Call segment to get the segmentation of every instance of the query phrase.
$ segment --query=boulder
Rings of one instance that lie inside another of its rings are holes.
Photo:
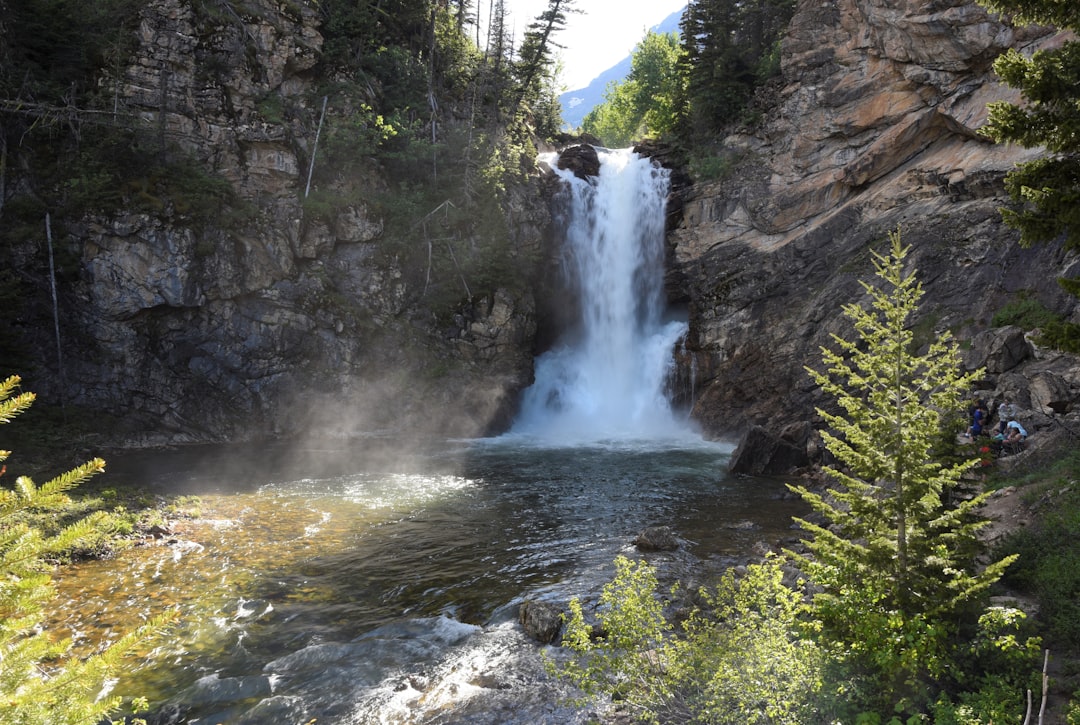
[[[667,526],[650,526],[642,531],[632,542],[640,551],[673,551],[679,549],[680,543],[673,530]]]
[[[571,170],[579,178],[595,177],[599,175],[600,164],[596,149],[592,146],[584,144],[568,148],[560,153],[558,167],[563,170]]]
[[[1031,405],[1033,409],[1046,415],[1065,414],[1069,411],[1076,397],[1067,381],[1062,376],[1050,371],[1042,371],[1037,373],[1030,378],[1028,391],[1031,399]]]
[[[543,644],[549,644],[555,642],[561,632],[562,624],[562,609],[550,603],[531,600],[527,600],[519,606],[519,621],[527,635],[533,639]]]
[[[983,331],[972,339],[970,349],[964,354],[964,365],[967,370],[985,368],[988,373],[997,374],[1009,372],[1026,360],[1034,356],[1034,348],[1026,338],[1022,328],[1015,326],[1007,326]]]
[[[743,437],[731,458],[729,464],[729,472],[752,475],[774,475],[790,473],[794,469],[809,465],[810,461],[807,451],[806,437],[802,443],[772,432],[760,425],[751,427]],[[785,432],[791,434],[795,429],[785,428]],[[805,431],[808,426],[800,426],[797,430]]]

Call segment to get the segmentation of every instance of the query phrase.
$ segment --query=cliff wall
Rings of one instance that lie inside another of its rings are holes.
[[[1013,92],[997,82],[990,64],[1007,46],[1031,50],[1061,42],[1064,37],[1049,30],[1012,28],[966,0],[801,0],[783,45],[783,77],[759,130],[725,140],[733,170],[720,181],[692,185],[682,198],[682,213],[671,236],[673,260],[668,287],[691,308],[690,350],[698,377],[694,414],[710,436],[736,438],[755,425],[778,432],[790,424],[813,420],[819,400],[804,366],[817,364],[831,334],[853,335],[841,315],[841,305],[864,298],[858,280],[873,280],[870,250],[884,251],[889,230],[900,229],[926,293],[916,328],[923,341],[948,329],[965,342],[987,329],[996,310],[1026,294],[1057,313],[1077,319],[1077,303],[1051,282],[1056,276],[1080,276],[1080,260],[1053,244],[1024,250],[1017,245],[1018,234],[1002,224],[998,208],[1007,202],[1001,179],[1018,162],[1033,157],[1034,151],[996,145],[978,136],[989,100],[1016,100]],[[1074,379],[1070,396],[1080,394]],[[993,391],[996,379],[984,382]]]
[[[207,175],[227,182],[229,218],[197,218],[187,207],[150,186],[115,190],[124,197],[118,211],[54,220],[57,251],[68,261],[59,292],[61,356],[57,357],[41,238],[9,251],[13,261],[37,288],[18,321],[29,360],[16,371],[44,400],[93,409],[117,421],[109,435],[132,444],[204,442],[308,433],[435,432],[477,436],[504,424],[531,373],[534,306],[530,290],[491,288],[461,294],[461,305],[437,320],[422,299],[429,281],[382,247],[385,222],[369,201],[390,183],[374,158],[343,159],[316,145],[325,86],[342,80],[318,78],[315,69],[323,42],[316,2],[259,0],[217,4],[170,0],[150,0],[142,9],[130,63],[110,70],[100,85],[122,117],[132,119],[137,131],[158,141],[161,153],[187,157]],[[525,251],[537,248],[547,211],[534,188],[510,189],[505,213],[514,248]],[[317,165],[342,169],[324,187],[349,203],[328,215],[305,203],[312,155]],[[403,246],[425,245],[418,226]]]

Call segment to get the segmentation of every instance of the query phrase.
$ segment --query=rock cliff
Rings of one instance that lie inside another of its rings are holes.
[[[386,182],[373,160],[356,160],[357,172],[337,174],[333,192],[351,201],[328,217],[313,212],[303,203],[320,122],[320,90],[314,69],[322,44],[316,3],[257,0],[223,4],[152,0],[142,8],[132,61],[101,80],[116,106],[160,142],[161,149],[178,149],[208,173],[226,180],[240,219],[196,219],[170,197],[122,206],[121,210],[58,223],[58,246],[78,256],[76,280],[61,289],[63,376],[58,374],[47,301],[37,307],[34,371],[23,370],[27,385],[50,400],[90,407],[119,419],[118,437],[134,444],[205,442],[310,432],[350,433],[384,431],[478,435],[504,424],[531,372],[534,304],[529,290],[494,289],[465,296],[453,317],[437,319],[416,302],[423,291],[389,253],[380,253],[384,222],[367,201]],[[534,189],[511,190],[506,215],[517,248],[536,247],[547,212]],[[338,163],[323,152],[322,165]]]
[[[926,291],[917,329],[923,340],[947,330],[966,341],[987,328],[996,310],[1026,294],[1055,312],[1078,320],[1077,303],[1050,281],[1057,276],[1080,276],[1080,259],[1054,245],[1025,249],[1017,246],[1017,233],[1002,224],[998,210],[1006,201],[1001,179],[1012,166],[1036,152],[995,145],[978,136],[988,100],[1016,100],[1011,90],[998,83],[991,68],[993,58],[1010,45],[1028,51],[1060,42],[1063,36],[1044,29],[1013,28],[965,0],[801,0],[783,44],[783,82],[775,88],[760,129],[728,138],[724,146],[733,170],[719,181],[692,185],[681,198],[682,213],[671,236],[673,262],[668,282],[673,296],[688,303],[691,311],[690,349],[699,378],[694,413],[710,436],[736,438],[756,425],[779,435],[788,425],[813,420],[818,399],[803,366],[820,362],[820,349],[836,333],[851,337],[839,312],[842,304],[862,298],[859,280],[873,279],[869,250],[882,250],[888,231],[899,228]],[[1074,378],[1069,396],[1074,416],[1080,391]]]

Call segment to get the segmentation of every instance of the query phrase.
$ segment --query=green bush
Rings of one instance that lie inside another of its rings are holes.
[[[1051,348],[1067,352],[1080,353],[1080,325],[1068,321],[1048,309],[1038,300],[1022,294],[1002,307],[992,318],[992,326],[1016,325],[1028,331],[1039,329],[1041,333],[1038,342]]]
[[[667,722],[796,724],[815,721],[813,704],[821,685],[821,655],[814,644],[798,635],[798,617],[804,610],[801,593],[783,585],[783,558],[771,557],[763,563],[750,565],[741,579],[729,570],[713,592],[703,589],[698,594],[705,607],[693,610],[683,622],[679,636],[674,636],[674,627],[665,619],[654,570],[645,562],[636,563],[619,556],[614,580],[604,587],[594,626],[586,623],[580,600],[572,599],[563,643],[576,657],[554,671],[590,696],[602,693],[616,697],[641,720]]]
[[[1023,294],[1008,302],[993,315],[991,323],[994,327],[1013,325],[1029,330],[1041,327],[1059,318],[1036,299]]]
[[[1074,649],[1080,649],[1080,489],[1076,483],[1080,473],[1080,453],[1072,453],[1061,460],[1046,482],[1039,487],[1045,512],[1036,525],[1018,530],[1008,538],[1002,548],[1006,554],[1019,554],[1019,559],[1005,578],[1007,584],[1035,594],[1040,602],[1040,620],[1046,640]]]

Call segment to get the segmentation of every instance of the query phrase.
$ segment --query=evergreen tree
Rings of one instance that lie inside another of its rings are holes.
[[[105,469],[103,460],[96,458],[38,486],[27,476],[18,477],[13,488],[0,487],[0,725],[26,725],[33,722],[54,725],[92,725],[117,708],[122,700],[116,696],[104,696],[106,679],[118,672],[123,657],[142,645],[166,623],[164,617],[122,637],[103,651],[83,659],[71,658],[61,661],[72,645],[69,640],[56,641],[44,627],[44,604],[54,596],[50,559],[99,536],[106,517],[91,515],[49,536],[27,522],[28,512],[50,512],[67,502],[66,492]],[[0,423],[7,423],[30,407],[36,397],[31,393],[14,394],[21,379],[14,375],[0,383]],[[9,457],[10,451],[0,451],[0,465]],[[0,476],[6,472],[6,466],[0,466]]]
[[[1049,155],[1020,165],[1006,177],[1006,188],[1016,206],[1002,211],[1007,223],[1020,230],[1022,245],[1051,241],[1063,236],[1067,248],[1080,249],[1080,40],[1070,39],[1052,49],[1038,51],[1029,57],[1014,49],[1008,50],[995,61],[994,69],[1006,84],[1021,91],[1023,105],[999,102],[989,104],[989,119],[982,131],[998,142],[1016,143],[1026,148],[1045,148]],[[1080,33],[1080,4],[1055,0],[979,0],[987,9],[1008,14],[1017,22],[1046,24]],[[1080,294],[1080,280],[1062,280],[1063,286],[1074,294]]]
[[[805,543],[809,554],[797,557],[817,590],[812,607],[818,639],[837,667],[836,677],[851,688],[846,699],[855,706],[883,712],[922,712],[957,673],[962,628],[974,622],[980,597],[1012,561],[1012,556],[979,570],[977,530],[986,523],[974,513],[986,494],[956,503],[949,497],[965,472],[978,462],[973,458],[945,464],[931,454],[970,387],[974,374],[961,374],[958,347],[947,332],[933,342],[924,354],[914,354],[910,323],[923,292],[913,273],[904,274],[905,249],[898,232],[891,234],[889,255],[873,254],[880,287],[862,283],[870,297],[870,310],[853,303],[844,307],[844,315],[853,322],[857,337],[853,342],[834,335],[838,350],[822,349],[826,372],[807,370],[825,393],[835,399],[839,412],[818,411],[830,428],[821,434],[837,464],[824,470],[835,486],[823,495],[801,486],[793,487],[825,520],[821,524],[797,520],[811,536]]]
[[[740,117],[757,87],[779,70],[775,50],[793,13],[794,3],[790,0],[694,0],[686,7],[681,24],[681,34],[685,52],[682,71],[685,78],[686,96],[679,106],[683,111],[684,132],[693,137],[708,137]]]
[[[548,7],[528,26],[521,44],[517,66],[519,85],[516,107],[533,103],[541,97],[546,80],[550,80],[555,76],[556,50],[562,47],[554,39],[555,35],[566,26],[567,13],[577,12],[572,6],[574,0],[549,0]]]

